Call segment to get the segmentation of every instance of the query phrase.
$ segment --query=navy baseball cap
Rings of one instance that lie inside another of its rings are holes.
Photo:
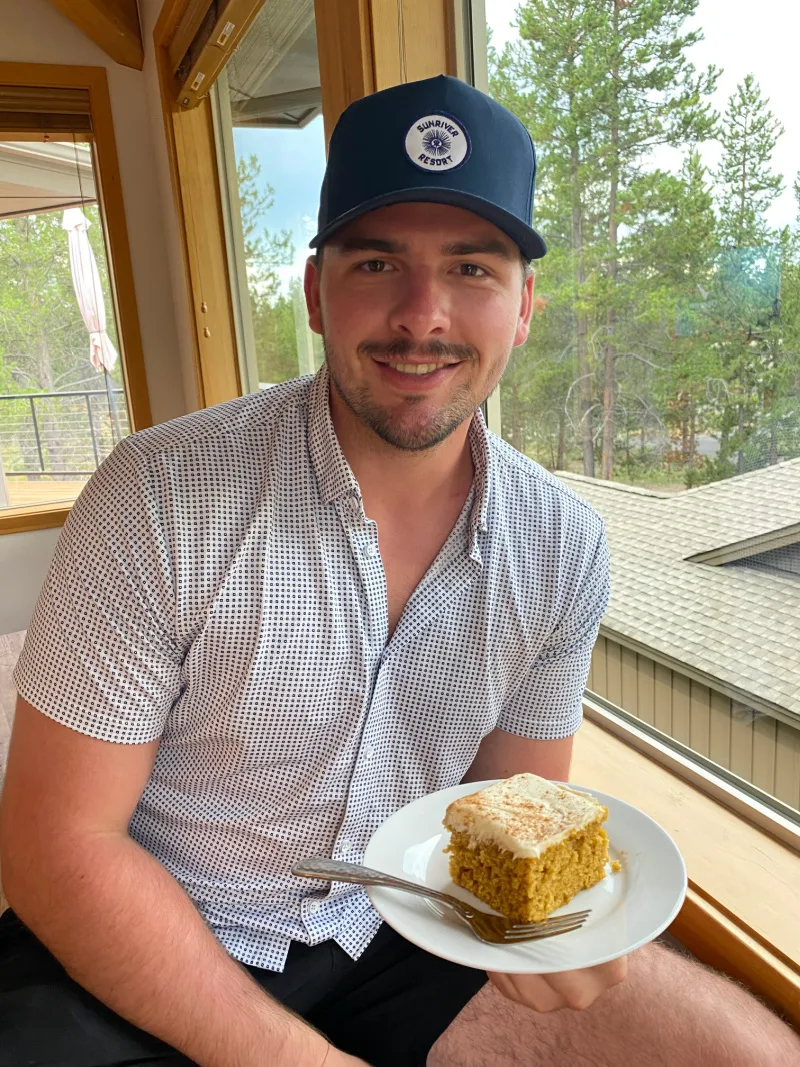
[[[332,134],[322,189],[317,233],[309,245],[314,249],[325,243],[343,225],[365,213],[393,204],[408,202],[433,202],[464,208],[492,222],[514,240],[527,260],[543,257],[547,250],[544,240],[531,226],[536,172],[536,154],[529,132],[519,119],[492,98],[457,78],[441,75],[425,80],[401,84],[355,100],[341,115]]]

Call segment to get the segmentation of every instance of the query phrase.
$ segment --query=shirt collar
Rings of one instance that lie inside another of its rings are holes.
[[[481,410],[477,409],[473,417],[469,431],[469,440],[475,473],[474,478],[475,496],[470,523],[473,529],[483,531],[488,530],[488,515],[491,473],[491,453],[488,429]]]
[[[325,363],[312,380],[309,404],[309,446],[312,463],[324,504],[354,496],[360,498],[360,488],[344,456],[334,429],[330,409],[330,377]],[[470,529],[484,531],[488,528],[489,489],[491,460],[488,430],[479,408],[473,416],[468,435],[475,470],[474,481],[475,496],[470,519]]]
[[[312,380],[309,403],[309,447],[312,463],[324,504],[354,496],[360,497],[359,486],[344,456],[335,432],[330,411],[330,380],[327,365],[323,365]]]

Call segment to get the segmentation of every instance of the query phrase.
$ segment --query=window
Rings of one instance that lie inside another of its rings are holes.
[[[714,769],[717,776],[800,823],[800,577],[800,135],[788,38],[775,37],[775,17],[754,24],[742,0],[663,3],[575,0],[495,0],[486,4],[488,85],[480,81],[482,55],[474,54],[474,77],[528,126],[539,154],[534,223],[548,241],[549,253],[537,266],[532,336],[513,354],[501,385],[495,426],[512,445],[553,471],[597,508],[607,522],[612,553],[613,593],[594,656],[589,689],[604,707],[630,714],[640,727]],[[774,0],[770,13],[791,18],[789,0]]]
[[[105,73],[101,68],[57,68],[57,74],[44,67],[0,64],[0,529],[9,531],[59,523],[87,480],[121,438],[150,420],[141,366],[141,349],[122,209]],[[38,76],[48,88],[35,84]]]
[[[302,282],[309,241],[316,231],[319,192],[325,168],[325,141],[313,1],[265,3],[218,78],[213,93],[214,130],[217,147],[241,378],[244,391],[255,391],[320,368],[323,357],[320,338],[309,329]]]
[[[0,486],[0,504],[10,507],[74,499],[92,472],[130,428],[118,354],[119,346],[114,317],[90,143],[48,140],[0,141],[0,368],[0,457],[5,481]]]

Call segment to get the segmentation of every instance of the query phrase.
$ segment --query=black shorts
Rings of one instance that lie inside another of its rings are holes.
[[[335,1046],[378,1067],[424,1067],[429,1048],[486,980],[486,973],[452,964],[413,946],[384,924],[358,961],[353,961],[333,940],[313,947],[293,942],[282,974],[251,967],[249,971],[265,990],[325,1034]],[[59,963],[11,911],[0,916],[0,1067],[189,1067],[191,1061],[170,1047],[122,1019],[70,979]]]

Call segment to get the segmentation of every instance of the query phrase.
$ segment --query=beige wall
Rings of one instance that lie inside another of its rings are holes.
[[[116,137],[151,408],[154,421],[161,422],[196,408],[189,314],[178,233],[170,180],[151,35],[162,0],[139,0],[146,50],[145,69],[141,72],[117,65],[45,0],[0,0],[0,61],[106,66]],[[0,536],[0,634],[25,629],[54,546],[58,531]]]

